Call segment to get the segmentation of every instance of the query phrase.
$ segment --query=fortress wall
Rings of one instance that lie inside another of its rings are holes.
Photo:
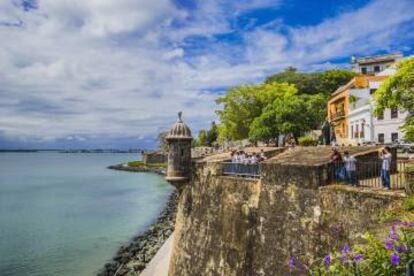
[[[290,165],[277,163],[264,163],[262,167],[262,180],[220,176],[222,168],[220,163],[194,162],[191,182],[182,188],[177,216],[173,254],[170,265],[169,275],[285,275],[289,272],[288,261],[291,256],[296,256],[305,261],[310,262],[338,247],[358,239],[360,233],[381,228],[379,218],[386,209],[399,202],[400,197],[391,195],[386,192],[371,192],[340,185],[319,186],[322,182],[326,184],[325,166]]]

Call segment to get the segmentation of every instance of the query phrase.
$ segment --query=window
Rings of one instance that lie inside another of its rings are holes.
[[[357,138],[359,137],[359,124],[356,125],[355,138]]]
[[[367,72],[367,68],[366,67],[362,67],[361,69],[361,73],[364,74],[368,73]]]
[[[370,89],[370,95],[371,95],[375,93],[377,89]]]
[[[384,113],[383,112],[377,116],[378,121],[379,120],[383,120],[384,118]]]
[[[379,133],[381,134],[378,134],[378,143],[383,144],[384,142],[384,138],[385,138],[383,133]]]
[[[392,133],[391,136],[391,141],[393,142],[397,142],[398,140],[398,133]]]
[[[374,72],[380,72],[380,66],[375,66],[374,68]]]
[[[351,137],[352,139],[355,138],[354,131],[354,127],[355,126],[351,125]]]
[[[398,108],[392,108],[391,111],[391,119],[399,118],[398,117]]]

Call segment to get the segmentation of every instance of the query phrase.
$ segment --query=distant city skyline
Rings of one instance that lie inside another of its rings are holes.
[[[221,0],[198,1],[182,0],[107,0],[103,1],[23,0],[4,0],[0,5],[0,149],[95,148],[153,148],[156,144],[157,134],[168,129],[175,120],[177,111],[183,111],[183,118],[196,134],[200,128],[207,128],[215,118],[215,98],[232,86],[263,81],[265,77],[291,66],[306,71],[316,71],[331,68],[351,68],[351,56],[360,57],[387,53],[400,52],[406,56],[414,54],[414,11],[412,0],[340,0],[336,1],[262,0],[243,0],[239,1]]]

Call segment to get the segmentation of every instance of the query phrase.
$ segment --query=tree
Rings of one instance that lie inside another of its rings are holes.
[[[228,140],[241,140],[249,137],[250,126],[254,120],[262,114],[264,108],[271,103],[278,97],[283,95],[288,91],[296,91],[296,88],[292,85],[284,83],[264,83],[266,84],[254,85],[245,85],[233,88],[225,95],[217,99],[216,103],[223,106],[222,110],[216,111],[220,118],[221,123],[218,129],[219,138],[221,141]]]
[[[168,136],[168,131],[164,131],[159,133],[157,138],[158,142],[158,146],[160,150],[165,152],[168,151],[168,145],[166,139],[167,134]]]
[[[296,68],[290,67],[279,73],[273,75],[267,78],[265,82],[268,83],[276,82],[281,83],[285,82],[293,84],[297,87],[299,94],[308,94],[310,95],[322,93],[323,94],[328,95],[333,92],[339,87],[349,82],[357,73],[347,70],[333,69],[322,72],[312,72],[308,73],[304,72],[298,72]]]
[[[316,91],[329,95],[340,87],[346,84],[353,78],[357,75],[355,72],[347,70],[334,69],[330,69],[320,73],[318,73]]]
[[[213,121],[210,128],[206,134],[206,139],[205,141],[206,145],[211,147],[212,146],[216,143],[218,136],[218,129],[216,123]]]
[[[300,95],[299,96],[295,90],[286,92],[283,96],[276,98],[272,103],[267,106],[261,116],[255,119],[250,129],[250,139],[254,141],[262,140],[267,141],[272,138],[276,138],[280,134],[292,134],[296,137],[298,137],[304,132],[310,129],[309,118],[308,113],[309,113],[307,105],[305,102],[305,98]]]
[[[207,131],[203,129],[201,129],[198,134],[198,146],[206,146],[207,136]]]
[[[308,117],[309,128],[311,129],[315,129],[319,128],[324,121],[326,117],[326,109],[328,97],[326,95],[322,94],[317,94],[315,95],[301,95],[301,96],[304,100],[306,107],[306,113]]]
[[[396,74],[385,80],[378,90],[375,93],[376,108],[374,113],[379,114],[383,113],[385,108],[397,108],[408,111],[409,114],[402,128],[405,132],[405,139],[409,141],[414,141],[414,58],[410,58],[402,61],[398,65],[398,69]]]

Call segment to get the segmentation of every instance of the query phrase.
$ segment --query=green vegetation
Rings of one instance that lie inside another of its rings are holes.
[[[298,142],[300,146],[313,146],[317,145],[318,141],[319,140],[312,137],[307,136],[303,136],[298,138]]]
[[[281,83],[285,82],[287,83],[294,84],[297,88],[300,94],[308,94],[310,95],[322,93],[323,94],[328,95],[333,92],[341,86],[345,84],[351,80],[356,75],[353,71],[335,69],[329,70],[322,72],[314,72],[308,73],[302,72],[298,72],[296,68],[290,67],[281,72],[273,75],[267,78],[265,82],[270,83],[276,82]]]
[[[355,74],[345,70],[330,70],[318,73],[307,73],[299,72],[293,68],[289,68],[268,78],[263,84],[255,85],[243,85],[230,89],[227,94],[217,99],[216,103],[223,107],[217,112],[221,122],[218,128],[218,141],[249,139],[254,142],[261,141],[267,142],[281,134],[292,134],[296,139],[307,131],[316,128],[322,123],[326,116],[326,106],[328,95],[342,85],[346,84]]]
[[[399,63],[397,73],[385,81],[375,93],[376,104],[376,114],[381,114],[385,108],[397,108],[408,111],[409,115],[402,128],[405,132],[405,139],[408,141],[414,141],[414,58],[409,58],[411,59],[404,60]]]
[[[193,147],[206,146],[211,147],[216,145],[218,136],[218,128],[217,124],[213,121],[209,130],[207,131],[203,129],[199,130],[198,137],[194,139],[192,145]]]
[[[409,196],[411,197],[406,198],[403,203],[403,209],[406,211],[414,211],[414,196]]]
[[[412,223],[399,223],[390,227],[390,232],[385,241],[377,238],[369,234],[364,235],[365,244],[351,247],[346,246],[340,251],[336,251],[326,256],[311,266],[309,271],[311,275],[379,275],[404,275],[406,265],[408,261],[414,258],[414,231]]]
[[[164,152],[168,151],[168,145],[166,139],[167,134],[168,136],[168,131],[163,131],[165,132],[160,132],[157,137],[159,150],[164,151]]]
[[[167,163],[152,163],[146,164],[142,161],[130,161],[132,162],[128,162],[128,166],[130,167],[143,168],[147,167],[148,168],[167,168]]]

